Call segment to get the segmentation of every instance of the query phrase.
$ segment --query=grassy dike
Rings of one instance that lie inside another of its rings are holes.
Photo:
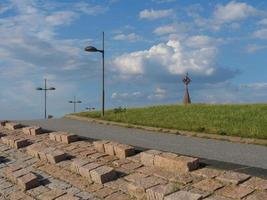
[[[223,135],[244,137],[248,138],[267,139],[267,104],[230,105],[220,105],[198,104],[193,104],[191,105],[167,105],[155,106],[140,108],[130,108],[125,112],[116,113],[112,110],[107,111],[104,118],[101,118],[100,112],[86,112],[76,113],[77,116],[95,118],[124,123],[138,125],[181,130]]]

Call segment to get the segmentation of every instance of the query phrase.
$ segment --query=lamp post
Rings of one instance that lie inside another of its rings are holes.
[[[43,88],[39,87],[35,89],[41,91],[44,91],[45,101],[45,119],[47,119],[47,91],[49,90],[53,90],[57,89],[53,87],[47,88],[47,79],[44,79],[45,83],[45,87]]]
[[[85,109],[91,111],[96,109],[93,107],[86,107]]]
[[[105,69],[104,64],[104,53],[105,55],[104,46],[104,31],[102,34],[102,50],[100,50],[92,46],[89,46],[85,47],[85,51],[90,52],[98,52],[102,53],[102,114],[101,112],[102,117],[104,117],[105,111],[105,85],[104,87],[105,82],[105,78],[104,69]]]
[[[78,103],[82,103],[82,101],[78,101],[80,100],[76,101],[76,96],[74,96],[74,100],[72,101],[70,101],[68,102],[74,104],[74,114],[76,111],[76,104]]]

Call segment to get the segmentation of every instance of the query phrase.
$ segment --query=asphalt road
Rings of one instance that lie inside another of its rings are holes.
[[[170,134],[153,132],[137,129],[106,125],[70,119],[62,118],[60,119],[24,121],[18,121],[21,123],[27,125],[38,125],[49,130],[60,131],[66,131],[70,132],[93,139],[103,139],[112,140],[123,143],[146,149],[156,149],[166,151],[168,151],[191,156],[199,157],[204,164],[213,166],[224,169],[233,170],[267,178],[267,147],[257,145],[233,143],[224,141],[220,141],[211,139],[207,139]]]

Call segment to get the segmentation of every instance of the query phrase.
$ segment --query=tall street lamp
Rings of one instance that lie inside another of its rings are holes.
[[[74,100],[73,101],[69,101],[70,104],[71,102],[74,106],[74,114],[76,111],[76,104],[82,103],[82,101],[77,100],[76,102],[76,96],[74,96]]]
[[[41,91],[44,91],[45,101],[45,119],[47,119],[47,91],[49,90],[53,90],[57,89],[53,87],[47,88],[47,79],[44,79],[45,83],[45,87],[43,88],[39,87],[35,89]]]
[[[105,67],[104,69],[104,52],[105,54],[104,47],[104,31],[102,34],[102,50],[100,50],[92,46],[89,46],[85,47],[85,51],[90,52],[98,52],[102,53],[102,117],[104,117],[105,111],[105,91],[104,82],[105,84],[104,80],[105,76],[104,71]]]

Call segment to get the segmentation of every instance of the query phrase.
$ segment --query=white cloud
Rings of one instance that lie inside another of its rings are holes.
[[[250,44],[252,45],[248,45],[246,48],[246,51],[249,53],[253,53],[267,48],[267,45],[262,45]]]
[[[155,20],[157,19],[169,17],[173,15],[174,13],[175,12],[171,9],[159,10],[149,9],[151,10],[146,9],[144,10],[143,10],[139,13],[139,17],[142,19]]]
[[[258,24],[263,25],[267,25],[267,18],[265,18],[261,20],[258,22]]]
[[[215,60],[217,53],[217,47],[213,44],[204,44],[204,42],[200,43],[198,47],[190,48],[183,46],[179,40],[171,40],[166,43],[162,43],[152,46],[149,50],[140,51],[129,53],[124,54],[115,58],[113,62],[115,68],[123,77],[141,75],[153,73],[165,74],[163,73],[172,74],[185,74],[186,72],[190,72],[201,75],[208,76],[212,75],[215,69]],[[188,38],[188,42],[191,38]]]
[[[241,88],[245,88],[258,89],[267,89],[267,83],[265,82],[261,82],[257,83],[243,84],[242,83]]]
[[[253,35],[254,37],[260,39],[267,39],[267,29],[261,29],[256,31],[253,33]]]
[[[218,5],[215,11],[214,10],[214,15],[216,19],[222,22],[228,22],[245,19],[251,16],[259,14],[259,11],[246,3],[240,2],[232,1],[225,5]]]
[[[205,35],[196,35],[191,37],[186,41],[186,45],[193,48],[209,48],[211,46],[216,46],[224,41],[221,39],[215,39]]]
[[[153,94],[147,96],[148,99],[155,100],[161,100],[165,98],[166,98],[167,94],[167,91],[166,90],[159,87],[157,87],[154,92]]]
[[[113,37],[114,40],[119,40],[133,42],[138,41],[142,39],[142,37],[134,33],[129,33],[131,34],[118,34]]]
[[[143,94],[139,91],[135,91],[137,92],[127,93],[129,92],[122,93],[116,92],[112,93],[111,98],[111,99],[116,100],[127,100],[139,98],[143,96]]]
[[[92,15],[96,15],[101,14],[107,11],[108,9],[108,7],[104,7],[99,5],[94,5],[89,3],[83,2],[79,2],[75,4],[74,3],[73,7],[75,10],[85,13],[83,14]]]
[[[56,26],[70,24],[76,15],[76,13],[68,11],[59,11],[61,12],[56,12],[51,15],[50,15],[46,17],[45,16],[45,20],[49,25],[53,26]]]
[[[175,33],[176,31],[176,27],[173,25],[166,25],[158,27],[153,31],[156,35],[162,35],[166,34]]]

